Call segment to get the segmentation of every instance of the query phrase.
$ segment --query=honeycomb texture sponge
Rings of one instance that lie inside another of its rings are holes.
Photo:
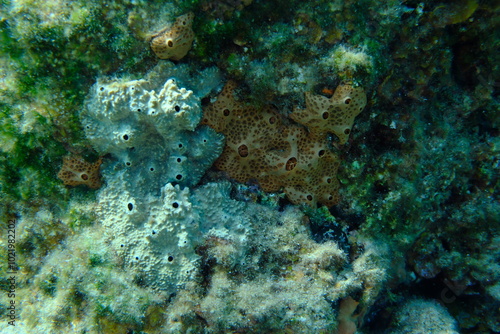
[[[104,178],[108,184],[116,179],[117,171],[123,170],[126,174],[125,178],[131,182],[130,188],[157,193],[167,182],[173,182],[190,187],[196,184],[223,150],[224,140],[222,135],[208,127],[197,127],[202,115],[200,98],[173,75],[178,72],[167,66],[167,60],[154,68],[144,79],[132,80],[125,78],[100,78],[92,88],[80,115],[85,134],[95,150],[102,156],[109,156],[102,170]]]
[[[191,47],[195,36],[192,28],[192,24],[194,17],[194,13],[188,13],[177,18],[175,22],[170,26],[164,29],[158,33],[152,36],[150,43],[151,48],[158,58],[163,59],[179,60],[187,54]]]
[[[65,185],[74,186],[85,185],[93,189],[97,189],[101,187],[100,172],[100,165],[103,163],[101,158],[94,163],[89,163],[79,156],[67,156],[63,158],[63,164],[58,174],[58,178],[62,180]]]
[[[282,189],[292,203],[297,204],[305,203],[313,206],[318,203],[328,206],[336,204],[339,199],[338,192],[339,184],[336,176],[340,161],[339,157],[329,148],[327,135],[325,131],[312,132],[322,128],[312,127],[308,130],[298,125],[290,124],[275,110],[270,106],[265,106],[261,108],[250,106],[236,100],[233,95],[236,85],[234,81],[229,81],[221,92],[216,101],[204,110],[204,116],[201,123],[208,125],[218,132],[222,132],[226,138],[226,144],[222,154],[215,162],[215,166],[219,169],[227,172],[229,176],[240,182],[257,181],[265,192],[278,191]]]
[[[349,85],[344,84],[337,87],[331,99],[320,95],[316,95],[309,93],[305,93],[306,109],[292,113],[290,116],[293,120],[307,127],[310,131],[321,135],[329,132],[333,133],[338,137],[341,144],[345,144],[349,137],[355,118],[364,108],[367,102],[366,95],[361,87],[356,88]]]

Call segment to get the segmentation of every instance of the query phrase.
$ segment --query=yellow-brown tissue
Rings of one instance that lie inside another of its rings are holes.
[[[189,13],[178,17],[174,23],[151,37],[150,44],[151,48],[158,58],[163,59],[179,60],[187,54],[191,47],[195,36],[192,28],[192,24],[194,17],[194,13]]]
[[[339,157],[329,148],[327,134],[331,132],[336,133],[341,129],[339,140],[344,143],[347,139],[345,129],[352,127],[352,120],[362,109],[366,103],[366,97],[362,90],[345,85],[338,88],[331,99],[306,93],[307,110],[300,113],[294,113],[294,120],[308,127],[308,130],[298,125],[287,123],[279,113],[270,106],[258,108],[236,101],[232,93],[236,87],[235,82],[229,81],[221,92],[216,101],[205,109],[202,122],[225,135],[226,145],[222,154],[215,162],[215,166],[239,182],[257,181],[265,192],[283,190],[291,202],[295,204],[305,203],[314,206],[318,203],[328,206],[336,204],[339,199],[338,191],[339,185],[336,175],[340,162]],[[324,112],[328,112],[328,117],[324,117]]]
[[[58,178],[62,180],[65,185],[74,186],[85,185],[93,189],[97,189],[101,187],[100,172],[100,165],[103,163],[101,158],[94,163],[89,163],[79,156],[67,156],[63,158],[63,164],[58,174]]]
[[[295,112],[289,115],[293,120],[307,127],[309,131],[314,132],[320,135],[328,133],[333,133],[338,137],[341,144],[345,144],[349,137],[355,118],[364,108],[367,102],[366,95],[361,87],[356,88],[350,85],[342,84],[335,91],[331,98],[310,93],[305,93],[306,109],[304,110]]]

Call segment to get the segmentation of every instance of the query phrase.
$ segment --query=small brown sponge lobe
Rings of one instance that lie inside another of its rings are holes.
[[[340,161],[339,157],[328,147],[327,131],[317,131],[319,127],[312,127],[308,131],[301,126],[284,121],[283,117],[271,106],[257,108],[236,100],[233,95],[236,83],[229,80],[215,102],[207,107],[204,111],[203,123],[226,135],[226,145],[222,154],[215,163],[216,168],[227,172],[233,178],[239,182],[258,181],[264,191],[277,191],[282,189],[293,204],[307,204],[314,206],[318,203],[328,206],[336,204],[339,199],[338,192],[339,184],[336,176]]]
[[[94,163],[90,163],[86,161],[80,156],[67,156],[63,158],[63,164],[58,174],[58,178],[62,180],[65,185],[74,186],[85,185],[93,189],[97,189],[101,187],[100,172],[100,165],[103,163],[101,158]]]
[[[305,93],[306,109],[301,111],[296,111],[289,116],[297,122],[307,127],[310,131],[318,134],[327,133],[333,133],[338,137],[341,144],[345,144],[348,139],[356,116],[363,110],[366,105],[367,101],[366,95],[362,88],[345,84],[338,86],[331,98],[310,93]]]
[[[194,18],[194,14],[190,12],[190,13],[178,17],[174,23],[153,36],[152,37],[150,42],[151,48],[158,58],[163,59],[179,60],[187,54],[191,47],[195,36],[191,26]]]

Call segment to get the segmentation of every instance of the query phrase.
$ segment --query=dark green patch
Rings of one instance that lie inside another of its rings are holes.
[[[96,254],[91,254],[89,258],[89,265],[92,267],[100,266],[100,265],[104,264],[105,261],[104,260],[100,255]]]
[[[54,297],[57,289],[57,284],[58,280],[57,276],[53,275],[52,275],[48,278],[40,282],[40,288],[43,293],[51,297]]]

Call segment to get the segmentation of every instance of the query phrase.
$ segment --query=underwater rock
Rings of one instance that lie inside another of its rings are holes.
[[[221,218],[227,222],[248,220],[244,243],[237,235],[212,234],[198,249],[202,262],[203,288],[190,287],[179,292],[167,309],[168,318],[165,333],[177,333],[181,327],[186,333],[202,324],[210,333],[241,332],[278,332],[282,330],[298,333],[311,333],[334,332],[337,326],[338,302],[348,296],[358,296],[360,309],[365,310],[372,306],[389,276],[386,272],[388,263],[385,259],[386,250],[370,242],[363,242],[367,249],[353,260],[340,249],[335,241],[317,243],[312,239],[304,215],[295,207],[290,206],[280,213],[268,207],[254,203],[243,203],[233,204],[230,210],[218,215],[216,210],[223,208],[225,203],[218,205],[215,197],[212,212],[205,217]],[[202,192],[213,192],[217,189],[221,190],[226,186],[213,184]],[[206,202],[212,202],[212,197],[200,196]]]
[[[394,334],[440,333],[453,334],[458,334],[456,321],[443,306],[434,301],[419,299],[413,299],[415,300],[408,301],[397,313],[393,322],[396,328],[395,330],[390,333]]]
[[[251,4],[254,0],[228,0],[224,1],[214,0],[202,0],[201,3],[201,9],[209,15],[217,18],[222,20],[227,19],[231,17],[235,11],[240,11]]]

